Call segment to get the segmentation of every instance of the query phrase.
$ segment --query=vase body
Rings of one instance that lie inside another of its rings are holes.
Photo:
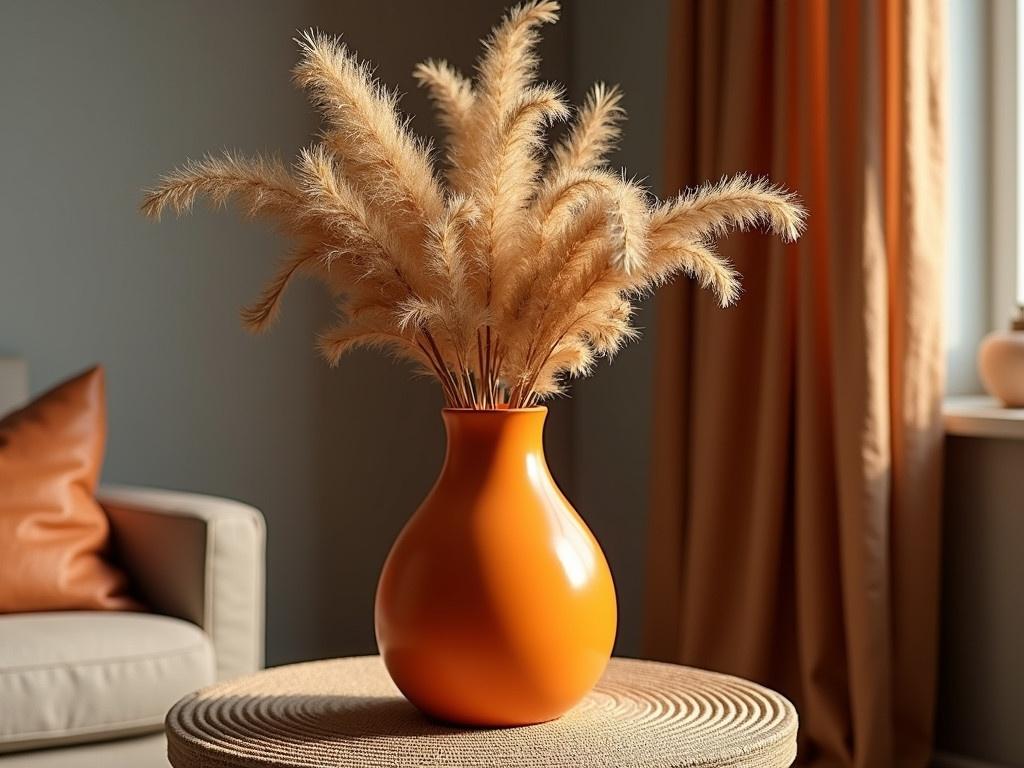
[[[611,574],[597,541],[553,482],[545,460],[542,439],[546,408],[478,411],[447,408],[443,414],[448,440],[445,462],[436,485],[399,535],[383,567],[376,598],[375,621],[378,646],[392,679],[409,700],[427,714],[444,721],[477,726],[510,726],[537,723],[555,718],[576,704],[600,677],[610,656],[616,629],[616,602]]]

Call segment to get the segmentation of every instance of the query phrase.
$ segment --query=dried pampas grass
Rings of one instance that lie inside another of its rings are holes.
[[[312,31],[301,36],[295,79],[323,114],[324,128],[319,142],[302,151],[290,169],[277,160],[228,154],[191,162],[162,178],[146,195],[141,210],[157,220],[166,209],[183,214],[202,196],[215,205],[236,201],[248,215],[272,218],[296,243],[260,297],[242,312],[246,327],[261,332],[276,319],[285,290],[296,274],[321,279],[337,302],[338,323],[320,334],[318,348],[332,365],[353,348],[378,348],[420,366],[439,380],[448,406],[466,408],[526,407],[562,391],[567,377],[589,375],[599,357],[609,357],[638,334],[630,323],[634,299],[682,273],[715,292],[724,307],[738,298],[739,278],[730,264],[712,250],[714,241],[734,230],[763,228],[792,241],[803,231],[805,212],[793,195],[765,180],[735,175],[658,204],[640,185],[608,170],[605,160],[616,144],[624,115],[619,90],[599,84],[591,90],[560,141],[549,150],[545,141],[549,127],[572,117],[561,88],[535,83],[539,28],[557,20],[559,5],[551,0],[534,0],[511,9],[485,42],[474,80],[439,59],[420,63],[413,75],[428,92],[446,136],[446,172],[439,176],[427,144],[411,132],[393,94],[340,41]]]

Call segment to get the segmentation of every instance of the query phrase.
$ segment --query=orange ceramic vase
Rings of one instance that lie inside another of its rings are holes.
[[[556,486],[545,462],[542,439],[546,408],[483,411],[446,409],[443,414],[449,442],[439,481],[397,538],[385,564],[377,591],[375,618],[378,645],[390,675],[405,696],[425,713],[444,721],[477,726],[511,726],[537,723],[556,718],[577,703],[600,677],[610,656],[616,629],[616,602],[610,570],[595,538]]]

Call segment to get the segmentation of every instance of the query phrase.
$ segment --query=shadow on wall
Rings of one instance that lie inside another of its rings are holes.
[[[603,362],[594,377],[574,385],[572,430],[574,503],[604,547],[615,578],[620,608],[620,624],[616,653],[631,656],[640,656],[650,478],[651,426],[655,417],[653,392],[655,314],[652,300],[642,304],[634,323],[643,332],[640,340],[621,351],[610,368]],[[639,4],[617,0],[590,0],[572,5],[572,96],[577,103],[593,81],[620,83],[628,116],[619,150],[612,160],[645,180],[651,191],[663,195],[662,178],[664,104],[669,0],[645,0]]]

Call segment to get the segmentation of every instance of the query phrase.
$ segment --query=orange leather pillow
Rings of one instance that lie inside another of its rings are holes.
[[[107,516],[94,497],[103,457],[106,433],[103,369],[96,367],[60,384],[21,409],[0,420],[0,613],[76,609],[133,609],[139,606],[127,596],[125,576],[102,558],[110,537]]]

